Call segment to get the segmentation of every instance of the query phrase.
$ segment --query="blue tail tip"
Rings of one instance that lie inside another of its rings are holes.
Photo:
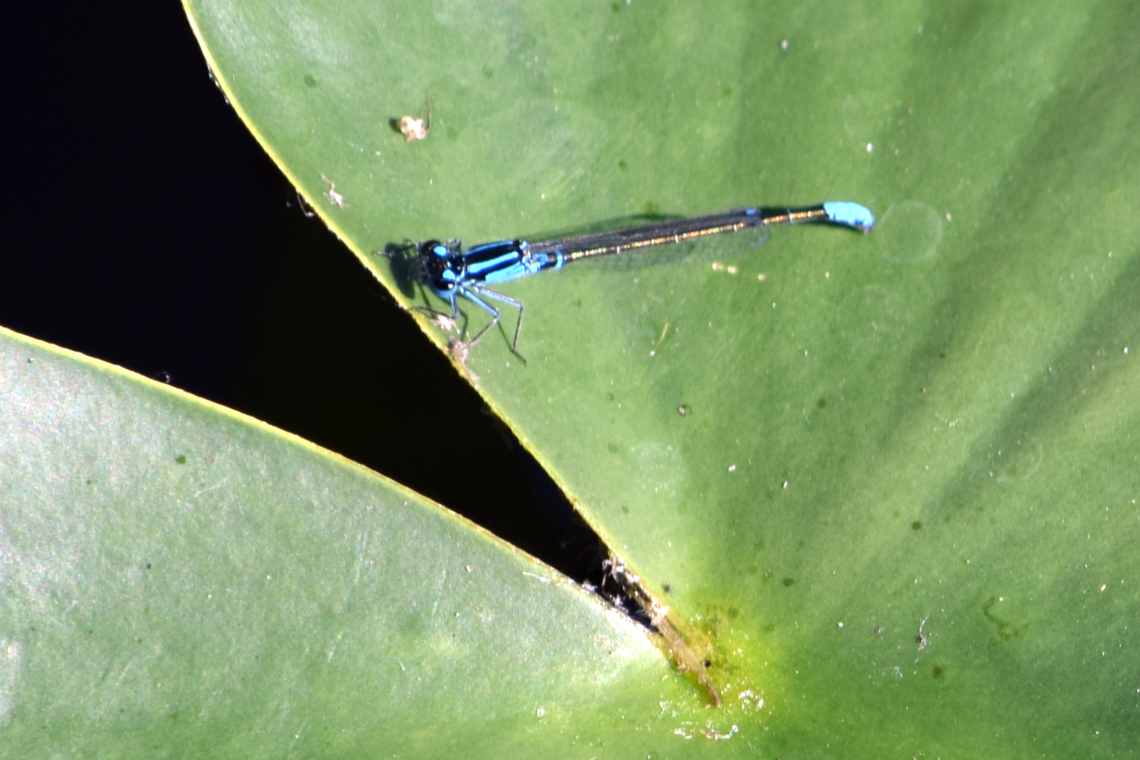
[[[851,227],[864,232],[870,231],[874,227],[875,221],[873,213],[865,207],[857,203],[851,202],[829,201],[822,204],[830,222]]]

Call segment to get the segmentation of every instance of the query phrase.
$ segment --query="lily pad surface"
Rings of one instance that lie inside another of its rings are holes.
[[[178,545],[188,569],[253,548],[244,589],[291,569],[277,612],[248,619],[236,603],[223,626],[170,580],[171,631],[186,632],[179,704],[195,704],[191,729],[157,710],[139,712],[137,731],[157,748],[189,743],[216,753],[230,731],[244,754],[285,752],[284,736],[330,736],[327,754],[613,756],[1123,758],[1140,748],[1140,368],[1140,88],[1140,13],[1127,2],[1063,2],[1042,6],[724,2],[490,4],[188,0],[188,13],[218,84],[258,139],[326,222],[403,304],[443,308],[390,253],[407,240],[460,238],[468,244],[747,206],[857,200],[879,216],[872,234],[823,227],[775,228],[763,246],[745,232],[682,248],[663,265],[576,266],[501,286],[527,306],[517,354],[509,347],[515,312],[470,347],[458,326],[414,311],[426,331],[572,497],[585,518],[662,602],[703,659],[725,702],[717,710],[635,630],[577,589],[524,576],[554,577],[467,524],[424,507],[368,540],[395,560],[369,576],[398,612],[360,614],[375,643],[341,672],[320,666],[333,639],[314,590],[355,583],[364,487],[318,485],[252,457],[229,472],[200,473],[193,488],[213,486],[223,525],[206,521]],[[431,584],[468,582],[465,548],[499,567],[481,591],[505,606],[463,671],[424,656],[419,687],[388,666],[397,641],[413,649],[483,640],[462,622],[490,605],[461,595],[422,628],[407,622]],[[203,707],[218,688],[208,662],[240,660],[237,630],[276,638],[272,678],[249,678],[220,723]],[[147,465],[148,478],[171,479],[213,449],[180,450],[181,432]],[[274,493],[255,531],[233,516],[248,478]],[[44,720],[60,737],[108,717],[79,696],[73,724]],[[78,561],[60,576],[107,578],[105,564]],[[409,141],[396,129],[403,116],[424,120],[424,139]],[[322,465],[374,484],[373,477],[307,449]],[[143,518],[101,517],[150,536]],[[258,430],[282,452],[304,445]],[[488,315],[462,303],[473,333]],[[391,502],[418,500],[387,484]],[[211,408],[210,430],[231,418]],[[559,707],[540,704],[554,683]],[[87,520],[61,522],[91,536]],[[157,414],[186,417],[178,404]]]

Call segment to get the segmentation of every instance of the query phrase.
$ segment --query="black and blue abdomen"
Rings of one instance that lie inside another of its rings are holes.
[[[525,241],[513,240],[484,244],[472,248],[462,255],[465,264],[468,280],[484,283],[500,283],[534,274],[545,269],[560,268],[564,262],[560,252],[550,253],[533,253]]]

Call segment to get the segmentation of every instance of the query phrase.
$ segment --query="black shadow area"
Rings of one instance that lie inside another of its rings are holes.
[[[552,526],[538,492],[558,491],[484,409],[481,401],[356,260],[317,220],[305,218],[288,185],[215,88],[180,6],[170,1],[70,6],[65,12],[49,4],[26,4],[9,8],[3,48],[8,76],[7,198],[2,207],[6,237],[0,281],[0,324],[151,376],[301,435],[435,499],[577,579],[597,564],[596,545]]]

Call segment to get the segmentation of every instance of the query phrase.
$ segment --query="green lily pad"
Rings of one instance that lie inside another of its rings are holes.
[[[592,715],[600,726],[650,682],[662,699],[685,699],[692,690],[668,676],[668,666],[636,625],[585,591],[462,519],[379,477],[278,430],[127,372],[3,330],[0,334],[0,685],[0,756],[29,758],[64,754],[136,757],[176,754],[199,757],[423,755],[490,752],[509,745],[543,754],[559,751],[568,716]]]
[[[413,294],[373,252],[404,238],[456,237],[472,242],[555,230],[640,213],[693,213],[753,202],[800,204],[833,198],[862,201],[881,214],[877,231],[863,238],[835,230],[776,230],[761,250],[744,238],[710,242],[707,260],[660,268],[607,271],[574,268],[502,288],[529,304],[518,360],[494,332],[460,359],[485,396],[577,500],[585,516],[677,614],[709,661],[740,731],[732,747],[761,746],[774,755],[832,751],[854,757],[888,753],[1119,756],[1138,744],[1129,619],[1137,611],[1138,564],[1125,549],[1137,536],[1136,367],[1140,183],[1135,86],[1140,22],[1128,5],[1071,3],[1042,9],[893,6],[889,16],[846,4],[724,3],[460,8],[456,5],[277,11],[200,5],[199,35],[228,93],[326,219],[395,292]],[[389,119],[422,108],[431,92],[433,124],[427,140],[408,144],[383,128]],[[446,335],[425,319],[425,330],[442,345]]]

